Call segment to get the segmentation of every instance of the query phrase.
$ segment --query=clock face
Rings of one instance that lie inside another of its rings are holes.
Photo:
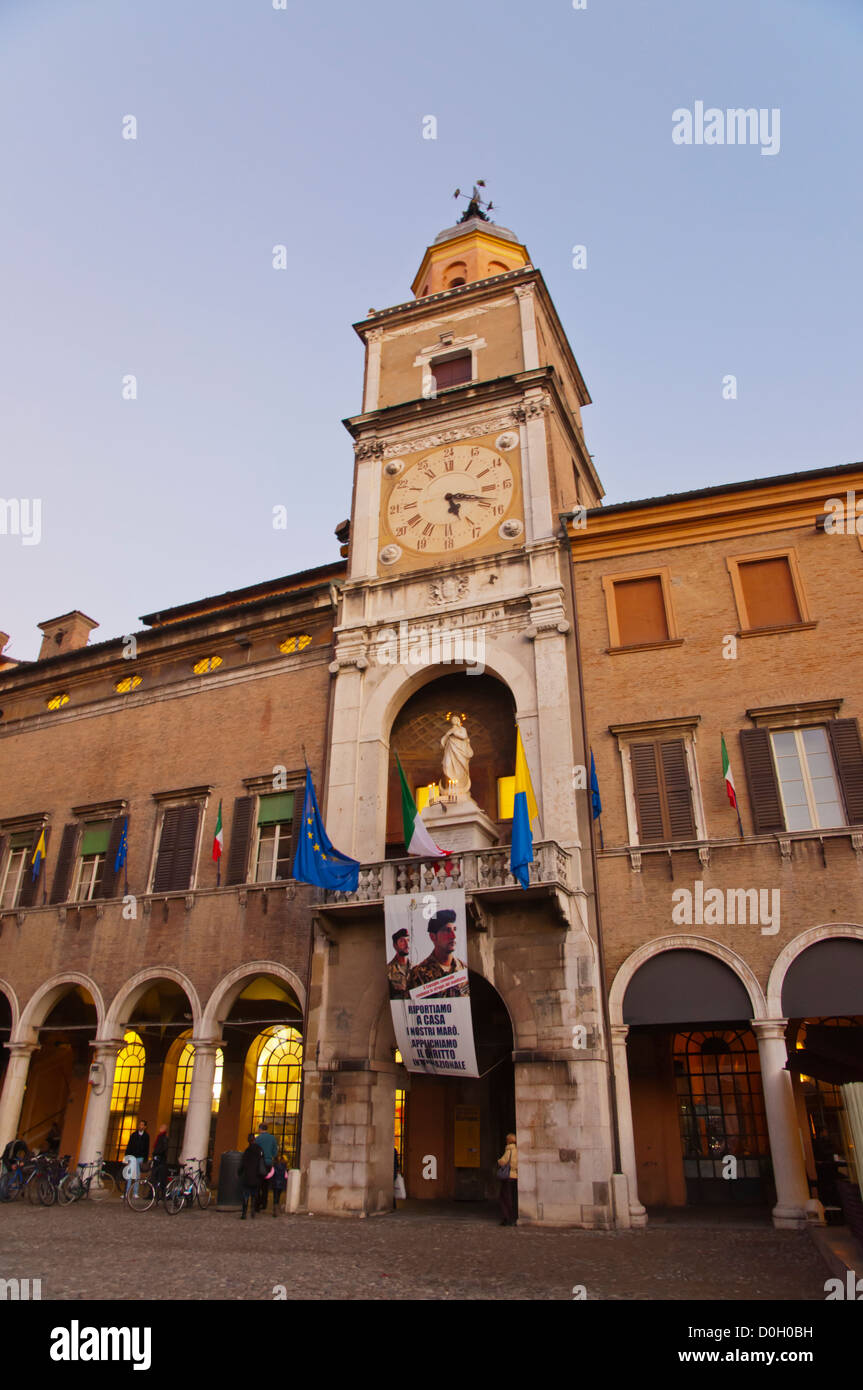
[[[486,536],[492,529],[500,526],[513,501],[513,475],[509,463],[498,453],[489,447],[464,443],[435,449],[405,471],[391,492],[386,512],[389,529],[400,546],[418,553],[441,554],[462,548]]]

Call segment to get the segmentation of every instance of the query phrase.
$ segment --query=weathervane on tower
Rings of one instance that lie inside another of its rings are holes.
[[[478,179],[473,187],[472,193],[469,199],[468,206],[459,221],[463,223],[473,217],[477,217],[487,221],[491,219],[486,215],[494,209],[491,201],[484,203],[479,193],[479,189],[485,187],[484,179]],[[458,188],[454,192],[454,198],[469,197]],[[487,209],[487,213],[482,210],[483,205]]]

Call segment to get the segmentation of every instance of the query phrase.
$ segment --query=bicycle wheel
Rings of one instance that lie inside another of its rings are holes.
[[[44,1174],[40,1177],[39,1184],[39,1199],[42,1205],[47,1206],[53,1205],[57,1199],[57,1189],[49,1175]]]
[[[114,1196],[117,1192],[117,1185],[115,1179],[107,1169],[103,1168],[99,1173],[95,1174],[91,1181],[90,1187],[96,1190],[100,1190],[107,1196]],[[88,1196],[90,1189],[88,1188]]]
[[[199,1206],[203,1211],[209,1206],[211,1199],[211,1193],[205,1179],[201,1177],[196,1186],[196,1198]]]
[[[47,1175],[43,1172],[35,1172],[26,1183],[26,1195],[29,1202],[33,1205],[50,1205],[53,1200],[53,1188]],[[50,1190],[47,1194],[45,1188]]]
[[[84,1185],[82,1180],[76,1172],[65,1176],[58,1185],[57,1198],[60,1205],[67,1205],[82,1198],[84,1194]]]
[[[0,1202],[8,1202],[10,1199],[9,1185],[12,1174],[7,1172],[0,1175]]]
[[[166,1191],[165,1198],[165,1209],[171,1214],[177,1214],[183,1207],[185,1203],[185,1190],[182,1183],[176,1180],[171,1183]]]
[[[135,1184],[130,1190],[125,1199],[127,1203],[133,1211],[140,1212],[149,1210],[153,1205],[156,1199],[155,1187],[146,1179],[140,1178],[137,1184],[137,1196],[135,1192]]]

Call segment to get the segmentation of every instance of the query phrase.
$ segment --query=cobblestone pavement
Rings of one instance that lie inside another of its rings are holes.
[[[767,1225],[717,1224],[706,1226],[658,1224],[633,1232],[597,1232],[520,1227],[502,1228],[487,1216],[400,1213],[363,1220],[263,1214],[242,1223],[236,1213],[194,1210],[171,1216],[160,1208],[138,1215],[117,1200],[81,1202],[68,1208],[34,1208],[20,1201],[0,1208],[0,1278],[42,1278],[42,1299],[273,1299],[276,1285],[285,1285],[288,1299],[572,1300],[574,1285],[584,1285],[589,1300],[823,1300],[827,1269],[806,1233],[780,1232]]]

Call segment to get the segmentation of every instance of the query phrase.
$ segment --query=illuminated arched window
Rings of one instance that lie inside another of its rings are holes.
[[[120,1161],[125,1154],[126,1144],[136,1125],[142,1091],[146,1056],[142,1039],[133,1029],[124,1033],[124,1046],[118,1056],[115,1069],[111,1103],[111,1121],[105,1156],[108,1161]]]
[[[254,1042],[252,1050],[257,1049],[253,1119],[253,1127],[256,1131],[263,1122],[278,1141],[280,1152],[285,1155],[289,1167],[295,1167],[298,1153],[299,1137],[299,1116],[302,1070],[302,1037],[297,1029],[283,1024],[265,1029]]]
[[[178,1062],[172,1109],[173,1114],[185,1114],[188,1108],[194,1065],[195,1048],[191,1042],[186,1042]],[[218,1048],[216,1056],[216,1064],[212,1091],[211,1110],[213,1114],[218,1113],[221,1091],[224,1061],[224,1049]]]

